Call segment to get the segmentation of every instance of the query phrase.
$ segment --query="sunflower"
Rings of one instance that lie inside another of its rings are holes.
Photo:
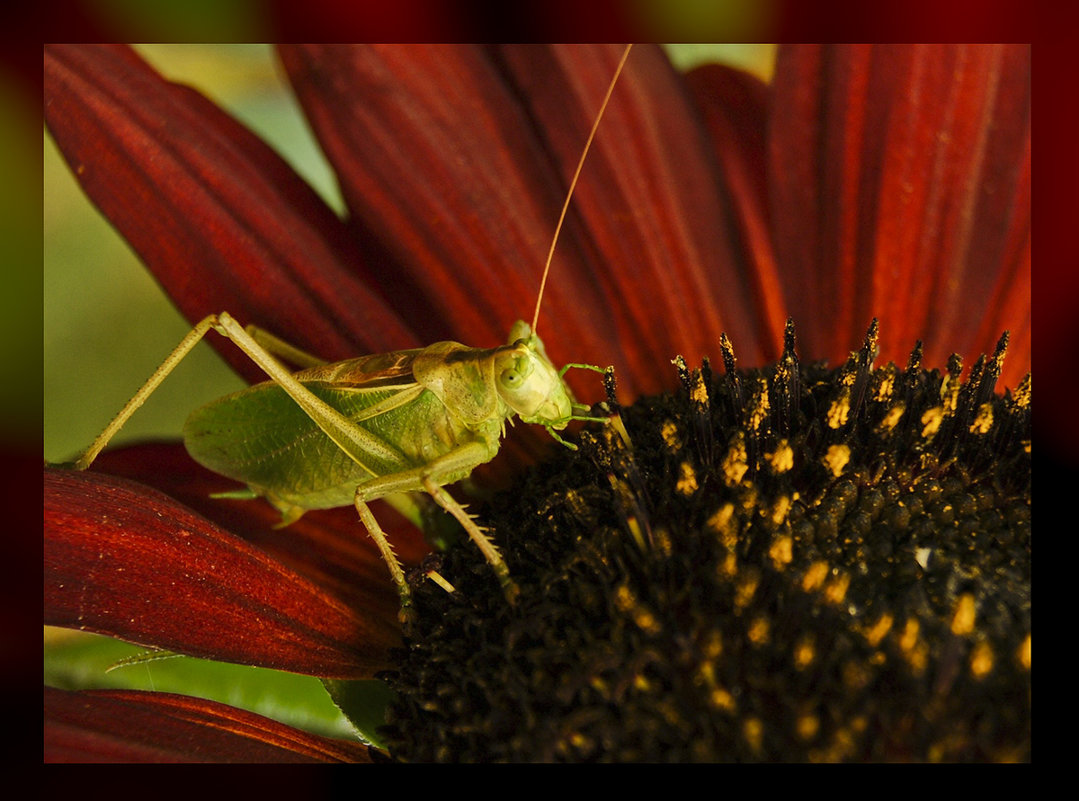
[[[559,243],[538,325],[552,358],[614,365],[608,402],[628,422],[625,438],[583,433],[579,460],[527,472],[548,444],[520,426],[478,484],[496,488],[518,474],[539,496],[514,490],[489,504],[500,531],[523,519],[547,522],[507,547],[516,560],[541,564],[541,542],[555,572],[524,579],[536,592],[529,619],[484,600],[481,589],[431,595],[431,618],[402,641],[393,588],[349,509],[308,515],[281,532],[268,505],[211,498],[228,484],[193,465],[178,445],[107,452],[89,473],[45,468],[45,620],[173,651],[321,676],[346,712],[356,709],[355,682],[381,676],[396,690],[383,755],[407,759],[1029,759],[1029,408],[1029,49],[1020,46],[782,47],[770,85],[722,66],[678,74],[658,48],[636,47],[614,93]],[[349,213],[338,216],[270,148],[198,93],[164,81],[126,47],[46,48],[46,123],[82,185],[192,322],[223,309],[331,360],[451,339],[493,345],[530,309],[565,189],[620,52],[616,47],[281,47],[279,56],[339,183]],[[192,758],[367,757],[361,745],[319,739],[198,699],[46,690],[46,757]],[[849,414],[880,433],[901,398],[920,418],[901,445],[830,438]],[[955,538],[977,534],[955,509],[969,511],[1007,558],[988,566]],[[480,652],[463,631],[512,660],[512,670],[481,675],[467,657]],[[408,563],[425,552],[419,534],[390,517],[392,539]],[[943,404],[952,441],[925,459],[931,412]],[[875,598],[863,580],[903,573],[902,594]],[[801,486],[784,465],[783,440],[815,478]],[[261,375],[228,346],[221,353],[250,382]],[[690,576],[702,564],[721,590],[697,591]],[[589,613],[574,628],[554,599]],[[673,609],[688,610],[690,629],[670,632]],[[598,635],[597,612],[627,622]],[[627,556],[608,551],[614,529],[631,548]],[[596,398],[596,385],[574,378],[578,396]],[[468,577],[465,547],[446,556]],[[727,369],[717,377],[705,360],[722,356]],[[658,404],[631,401],[674,389]],[[802,421],[809,409],[837,417]]]

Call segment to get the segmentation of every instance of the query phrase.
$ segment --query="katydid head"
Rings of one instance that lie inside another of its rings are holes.
[[[573,397],[558,371],[548,357],[542,342],[525,321],[517,321],[511,330],[509,344],[499,349],[495,356],[495,375],[499,396],[524,422],[540,424],[562,430],[573,416]]]

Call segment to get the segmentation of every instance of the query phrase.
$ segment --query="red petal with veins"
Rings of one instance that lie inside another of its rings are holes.
[[[737,236],[747,276],[752,283],[751,296],[760,330],[756,337],[765,360],[777,359],[788,314],[772,245],[766,178],[767,113],[770,96],[767,85],[750,74],[721,65],[708,64],[697,68],[686,74],[686,80],[696,100],[708,129],[737,221],[733,236]],[[733,342],[740,359],[746,358],[741,343]]]
[[[107,450],[94,462],[93,471],[131,479],[163,492],[229,532],[235,534],[345,602],[352,609],[362,610],[365,617],[379,617],[390,626],[396,625],[399,600],[385,564],[352,507],[311,511],[286,528],[274,528],[280,521],[280,513],[264,500],[216,498],[212,495],[241,488],[236,482],[220,477],[192,461],[181,444],[146,444]],[[431,549],[415,527],[378,500],[371,507],[405,568],[418,564]]]
[[[360,743],[338,740],[307,733],[261,716],[212,701],[172,694],[131,691],[89,691],[73,692],[44,687],[44,761],[48,763],[77,762],[220,762],[243,763],[292,762],[370,762],[368,749]]]
[[[133,247],[191,321],[225,309],[245,323],[254,323],[278,333],[297,345],[331,359],[419,344],[386,304],[364,286],[362,258],[342,223],[295,172],[257,137],[194,90],[165,81],[126,47],[95,45],[47,46],[45,53],[45,115],[49,129],[85,191]],[[265,378],[233,346],[225,345],[220,351],[248,379]]]
[[[159,492],[114,476],[45,468],[45,623],[108,634],[127,640],[197,656],[330,677],[369,677],[386,665],[388,650],[399,643],[399,631],[381,615],[364,616],[327,590]]]
[[[1001,330],[1012,329],[1012,349],[1005,363],[1005,382],[1014,385],[1030,366],[1030,52],[1028,46],[884,46],[792,47],[781,50],[774,81],[775,98],[770,133],[770,179],[777,258],[806,358],[843,359],[874,316],[881,318],[882,358],[903,362],[915,338],[925,339],[926,366],[942,367],[952,350],[963,354],[968,364],[981,352],[991,353]]]

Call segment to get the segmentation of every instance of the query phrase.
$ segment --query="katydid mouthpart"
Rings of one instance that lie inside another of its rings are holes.
[[[588,415],[589,407],[577,403],[562,376],[571,366],[604,372],[604,368],[575,363],[556,370],[535,330],[555,248],[582,166],[631,48],[626,46],[572,177],[546,259],[532,322],[515,322],[506,345],[489,349],[472,348],[455,342],[438,342],[424,348],[378,354],[327,364],[253,327],[244,328],[226,311],[206,317],[196,325],[74,464],[85,470],[124,424],[211,328],[230,340],[271,379],[195,409],[184,426],[184,443],[192,459],[219,474],[246,484],[248,495],[264,497],[282,513],[282,525],[288,525],[308,510],[353,505],[387,565],[400,596],[402,621],[408,623],[412,611],[409,584],[391,545],[367,504],[374,499],[396,500],[404,493],[425,493],[459,522],[491,566],[510,603],[519,592],[501,555],[484,530],[445,489],[497,455],[507,422],[516,416],[525,422],[544,426],[558,442],[573,448],[558,433],[572,420],[605,420]],[[451,592],[452,584],[436,573],[429,576]],[[291,373],[278,358],[304,368]]]

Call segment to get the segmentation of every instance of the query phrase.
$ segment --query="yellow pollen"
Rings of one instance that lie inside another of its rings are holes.
[[[758,379],[756,387],[756,392],[750,401],[751,409],[748,426],[751,430],[755,431],[759,430],[761,424],[766,418],[770,406],[769,402],[766,382],[762,379]]]
[[[661,428],[661,436],[668,448],[672,451],[676,451],[680,448],[682,444],[677,425],[672,421],[669,420],[664,422]]]
[[[730,503],[726,503],[709,518],[706,524],[708,528],[717,534],[720,543],[729,551],[733,551],[737,543],[738,530],[734,516],[734,506]]]
[[[776,502],[772,512],[771,519],[778,526],[786,520],[793,501],[789,496],[782,496]]]
[[[993,411],[991,403],[984,403],[979,408],[977,416],[969,428],[970,433],[985,434],[990,430],[993,424]]]
[[[738,609],[745,608],[752,599],[758,584],[758,576],[750,569],[742,579],[736,589],[735,598],[735,604]]]
[[[723,561],[717,567],[717,573],[720,577],[728,579],[733,578],[737,573],[738,569],[737,556],[732,552],[728,552]]]
[[[776,539],[772,544],[769,550],[769,556],[777,570],[782,569],[793,560],[793,544],[790,536],[783,536]]]
[[[993,667],[994,661],[994,656],[991,646],[985,642],[980,642],[975,647],[971,655],[970,663],[971,671],[975,678],[980,680],[990,673]]]
[[[904,631],[900,637],[899,644],[914,674],[921,674],[925,670],[928,663],[928,644],[919,638],[920,627],[917,620],[913,619],[907,621]]]
[[[770,635],[770,627],[769,622],[766,618],[758,617],[753,620],[747,632],[747,636],[754,645],[761,646],[768,642]]]
[[[1016,389],[1013,394],[1013,401],[1018,408],[1025,409],[1030,405],[1031,399],[1031,376],[1028,374]]]
[[[659,632],[661,628],[657,619],[651,612],[643,607],[638,607],[634,612],[634,622],[641,630],[649,634],[655,634]]]
[[[950,375],[946,375],[943,380],[940,392],[944,411],[949,414],[956,410],[961,382],[957,380],[953,381]]]
[[[681,463],[681,474],[676,483],[676,491],[684,496],[691,496],[698,488],[694,467],[688,462]]]
[[[710,705],[718,709],[733,713],[736,709],[736,705],[732,694],[728,691],[721,688],[717,688],[710,693],[709,700]]]
[[[831,405],[826,416],[826,420],[829,427],[833,429],[838,429],[847,423],[850,411],[850,402],[849,391],[845,389],[841,395]]]
[[[959,636],[964,636],[969,634],[974,630],[975,616],[975,603],[973,595],[966,593],[961,596],[958,601],[951,625],[951,630],[954,635]]]
[[[829,572],[829,566],[824,560],[816,562],[810,566],[803,577],[802,586],[803,590],[807,592],[813,591],[820,588],[823,584]]]
[[[763,737],[763,725],[760,719],[755,717],[748,717],[743,724],[743,735],[752,750],[757,751],[761,749]]]
[[[917,642],[920,628],[918,621],[914,619],[909,619],[906,624],[899,643],[902,650],[909,652],[914,648]]]
[[[815,647],[812,637],[807,635],[799,641],[795,648],[794,655],[794,662],[796,669],[801,670],[809,666],[815,660]]]
[[[794,456],[793,451],[786,439],[780,441],[775,451],[765,455],[765,459],[774,474],[782,474],[788,471],[793,467],[794,461]]]
[[[722,653],[723,649],[722,638],[719,631],[713,630],[702,645],[702,651],[705,658],[712,660],[717,659]]]
[[[881,641],[891,628],[893,624],[893,617],[885,612],[865,635],[867,640],[871,646],[876,647]]]
[[[850,450],[849,446],[842,444],[837,444],[829,447],[827,452],[822,461],[831,471],[834,477],[840,476],[848,463],[850,459]]]
[[[895,428],[905,411],[905,405],[897,402],[894,406],[890,407],[878,426],[878,432],[885,433]]]
[[[922,415],[921,420],[923,425],[922,436],[925,439],[930,439],[937,433],[944,418],[944,409],[941,407],[935,407],[928,410]]]
[[[1017,656],[1020,663],[1026,670],[1030,670],[1031,664],[1031,636],[1029,633],[1019,647],[1017,652]]]
[[[875,399],[879,402],[884,403],[891,399],[894,390],[895,376],[894,369],[884,368],[887,370],[876,392]],[[882,369],[879,373],[885,373]]]
[[[813,738],[819,730],[820,722],[818,716],[811,714],[803,714],[797,719],[796,726],[796,730],[799,737],[804,740],[809,740]]]
[[[827,602],[838,605],[844,601],[850,582],[850,576],[844,573],[839,575],[829,583],[825,589],[825,598]]]
[[[734,440],[721,465],[725,484],[732,487],[738,484],[748,470],[747,455],[744,439],[739,433]]]
[[[707,404],[709,399],[707,388],[703,380],[698,377],[691,390],[689,396],[691,401],[698,406],[702,406]]]

